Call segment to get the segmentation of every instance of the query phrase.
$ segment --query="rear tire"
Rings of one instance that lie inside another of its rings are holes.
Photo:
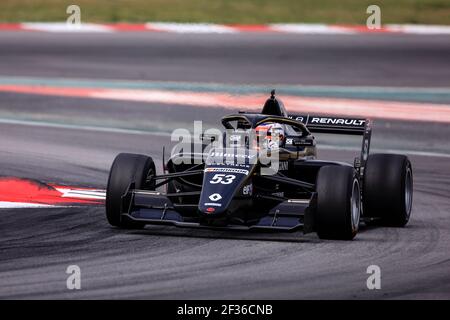
[[[361,198],[359,182],[352,167],[342,166],[324,166],[319,170],[316,183],[317,199],[317,209],[315,219],[316,230],[320,239],[350,240],[354,238],[358,231],[359,227],[361,203]]]
[[[147,156],[135,154],[121,153],[115,159],[111,167],[107,187],[105,207],[106,205],[106,216],[109,223],[113,226],[124,228],[142,228],[144,224],[124,219],[121,215],[121,198],[126,193],[127,189],[133,181],[136,189],[141,189],[154,190],[155,183],[146,184],[147,177],[156,172],[153,160]]]
[[[412,209],[413,183],[413,176],[411,163],[407,157],[403,155],[387,154],[375,154],[369,156],[365,169],[364,186],[364,216],[374,218],[380,218],[380,223],[385,226],[402,227],[406,225],[409,221]]]

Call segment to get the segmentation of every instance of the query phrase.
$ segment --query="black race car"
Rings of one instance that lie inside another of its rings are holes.
[[[371,134],[371,123],[367,119],[298,115],[288,115],[281,101],[275,97],[274,90],[260,113],[240,113],[222,117],[222,123],[225,128],[223,136],[202,134],[200,152],[175,152],[164,164],[164,174],[157,175],[152,158],[144,155],[122,153],[115,158],[110,171],[106,196],[106,217],[111,225],[122,228],[141,228],[147,224],[162,224],[180,227],[194,227],[218,229],[294,231],[301,228],[304,233],[315,232],[323,239],[353,239],[357,233],[361,222],[390,226],[403,227],[409,220],[412,208],[413,178],[411,163],[406,156],[391,154],[369,154]],[[362,152],[352,164],[340,162],[317,160],[314,132],[337,134],[362,135]],[[164,185],[166,192],[155,191]],[[260,156],[263,149],[265,157]]]

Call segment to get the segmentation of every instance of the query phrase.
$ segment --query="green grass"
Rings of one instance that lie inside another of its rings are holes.
[[[369,4],[376,4],[381,7],[382,19],[383,24],[392,23],[450,24],[450,0],[296,0],[0,0],[0,22],[63,21],[67,18],[66,9],[69,4],[78,4],[81,8],[81,16],[82,22],[137,22],[160,21],[191,22],[236,23],[252,24],[286,22],[364,24],[367,18],[366,9]]]

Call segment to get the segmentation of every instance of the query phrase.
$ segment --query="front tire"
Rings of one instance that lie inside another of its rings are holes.
[[[375,154],[369,156],[366,166],[364,181],[364,216],[374,218],[379,218],[382,225],[394,227],[404,227],[409,221],[412,209],[413,183],[413,176],[411,163],[407,157],[403,155],[387,154]]]
[[[115,159],[111,167],[107,186],[105,207],[106,205],[106,216],[109,223],[113,226],[124,228],[140,228],[144,226],[143,224],[128,220],[123,218],[121,215],[122,196],[126,193],[127,189],[133,181],[136,189],[143,189],[154,190],[154,182],[147,183],[147,177],[156,173],[154,163],[151,157],[136,154],[120,153]]]
[[[359,226],[361,207],[361,197],[359,181],[352,167],[342,166],[324,166],[319,170],[316,183],[317,199],[317,209],[315,219],[316,230],[319,238],[324,239],[347,240],[353,239],[359,230]]]

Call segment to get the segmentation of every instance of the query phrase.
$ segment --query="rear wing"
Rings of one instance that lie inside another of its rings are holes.
[[[360,157],[355,159],[355,167],[359,172],[362,178],[364,175],[364,171],[369,152],[371,137],[371,123],[370,119],[341,117],[308,115],[288,115],[288,117],[304,124],[310,132],[353,135],[362,135],[362,148]]]
[[[312,132],[325,133],[338,134],[359,135],[363,135],[368,127],[370,127],[370,123],[369,120],[361,118],[354,118],[334,117],[326,116],[304,115],[289,115],[288,117],[294,120],[301,122]]]

